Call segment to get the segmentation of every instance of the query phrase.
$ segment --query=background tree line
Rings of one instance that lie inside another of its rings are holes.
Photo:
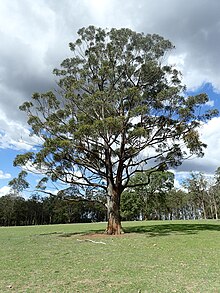
[[[106,213],[105,208],[100,202],[81,200],[76,196],[71,196],[67,199],[64,199],[61,194],[51,195],[45,197],[41,197],[38,195],[32,195],[28,200],[21,196],[14,196],[14,194],[9,194],[0,198],[0,226],[30,225],[57,224],[64,223],[74,223],[98,221],[104,221],[106,218]]]
[[[146,172],[134,175],[131,182],[134,183],[135,187],[126,189],[122,194],[121,203],[121,216],[122,220],[148,220],[197,219],[218,219],[220,215],[220,168],[218,168],[215,173],[214,179],[212,183],[201,173],[193,173],[183,183],[185,190],[179,190],[174,187],[174,174],[170,172],[157,172],[150,174]],[[88,190],[83,197],[79,195],[77,189],[72,187],[59,191],[57,195],[51,194],[43,197],[38,194],[33,194],[30,198],[26,199],[20,193],[29,186],[25,178],[26,174],[23,172],[18,178],[10,181],[11,193],[0,198],[0,226],[32,225],[90,222],[107,220],[106,199],[104,194]],[[138,184],[144,181],[149,183],[145,185]]]
[[[220,168],[218,168],[215,173],[214,179],[211,181],[202,173],[191,173],[189,177],[183,183],[184,190],[174,188],[174,175],[170,172],[159,172],[151,174],[149,184],[144,186],[127,189],[122,195],[122,207],[121,212],[123,220],[166,220],[181,219],[185,220],[190,219],[219,219],[220,199]],[[145,172],[132,177],[135,182],[144,180],[147,175]]]

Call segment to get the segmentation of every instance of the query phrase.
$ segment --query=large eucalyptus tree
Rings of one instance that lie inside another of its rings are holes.
[[[216,112],[205,113],[201,116],[200,108],[208,101],[208,97],[204,94],[186,97],[184,93],[185,87],[181,85],[180,74],[176,69],[166,63],[166,53],[173,49],[171,42],[156,34],[149,34],[137,33],[127,28],[106,30],[89,26],[78,31],[79,38],[69,46],[73,56],[63,61],[60,68],[53,71],[58,78],[59,89],[53,92],[39,93],[34,93],[31,101],[25,103],[19,108],[28,114],[28,122],[34,134],[40,137],[43,143],[37,152],[31,152],[18,156],[15,160],[15,165],[25,165],[29,161],[38,168],[44,168],[46,175],[54,180],[58,180],[80,187],[92,187],[96,189],[103,189],[106,193],[106,203],[108,211],[108,219],[107,234],[121,234],[120,207],[120,197],[123,190],[130,186],[129,182],[132,175],[143,170],[154,171],[162,170],[181,164],[182,160],[190,154],[202,156],[202,150],[205,145],[200,141],[197,129],[201,122],[213,116]]]

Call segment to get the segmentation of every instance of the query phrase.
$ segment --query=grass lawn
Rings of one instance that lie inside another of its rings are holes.
[[[142,293],[147,292],[153,293],[166,292],[220,292],[220,221],[147,221],[145,222],[123,222],[126,233],[120,236],[108,236],[100,233],[105,229],[106,223],[79,224],[40,226],[16,227],[0,227],[0,292],[72,292],[101,292],[105,293],[110,292]]]

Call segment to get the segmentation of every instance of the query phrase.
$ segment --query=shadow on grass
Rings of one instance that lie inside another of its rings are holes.
[[[70,237],[75,235],[79,235],[83,236],[86,235],[95,234],[99,235],[98,234],[102,235],[104,232],[104,230],[102,229],[98,229],[100,230],[89,230],[81,232],[64,232],[59,234],[58,236],[61,237]]]
[[[163,236],[167,236],[172,234],[187,235],[197,234],[200,231],[220,231],[220,226],[217,221],[216,224],[201,223],[189,223],[191,224],[183,223],[173,223],[165,224],[158,223],[154,224],[145,222],[142,222],[146,225],[140,225],[141,223],[140,221],[137,226],[123,227],[125,235],[130,233],[145,234],[149,237]],[[104,229],[92,229],[90,230],[81,231],[73,232],[63,232],[59,231],[46,233],[42,233],[34,236],[39,236],[56,235],[59,237],[69,237],[77,235],[81,235],[82,236],[94,234],[99,235],[106,235]]]
[[[80,232],[59,232],[55,231],[55,232],[42,233],[38,234],[34,234],[33,236],[44,236],[57,235],[59,237],[70,237],[76,235],[80,235],[97,234],[101,234],[105,231],[102,229],[98,230],[88,230]]]
[[[167,236],[171,234],[176,233],[185,235],[189,235],[196,234],[200,231],[220,231],[220,225],[208,224],[200,224],[196,223],[194,224],[178,224],[174,223],[176,224],[166,224],[146,225],[130,227],[125,227],[124,230],[125,233],[146,233],[146,235],[151,237],[162,236]]]

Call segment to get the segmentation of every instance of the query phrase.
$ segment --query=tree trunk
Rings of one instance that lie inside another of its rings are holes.
[[[210,211],[212,219],[215,219],[214,213],[213,212],[213,208],[211,200],[210,201]]]
[[[108,223],[107,227],[106,232],[108,235],[118,235],[122,233],[123,233],[122,226],[121,228],[120,209],[120,194],[110,186],[108,189],[107,200],[107,205],[108,219]]]
[[[207,218],[205,207],[204,201],[202,199],[202,206],[204,219],[206,220]]]
[[[215,215],[215,219],[218,220],[218,210],[215,198],[212,199],[214,199],[214,203]]]
[[[218,210],[217,206],[216,201],[214,201],[215,215],[215,219],[218,220]]]

